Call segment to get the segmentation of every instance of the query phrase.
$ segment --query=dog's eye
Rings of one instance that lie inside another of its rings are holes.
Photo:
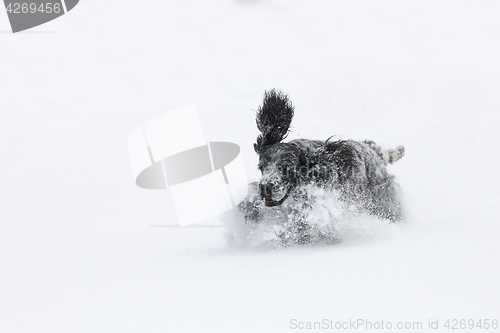
[[[283,173],[284,174],[286,175],[292,172],[293,170],[293,166],[291,165],[284,165],[281,169]]]

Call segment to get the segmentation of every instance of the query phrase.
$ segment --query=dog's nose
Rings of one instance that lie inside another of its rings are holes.
[[[259,188],[260,194],[263,198],[268,197],[266,198],[271,198],[272,194],[273,185],[271,184],[259,184]]]

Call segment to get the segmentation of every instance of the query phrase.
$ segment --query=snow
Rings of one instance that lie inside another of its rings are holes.
[[[0,14],[0,297],[0,332],[291,332],[290,320],[306,321],[365,319],[376,321],[421,321],[426,332],[428,320],[439,320],[441,330],[446,319],[499,319],[500,182],[497,132],[500,82],[500,5],[494,1],[375,1],[195,0],[133,4],[116,0],[103,1],[86,0],[65,16],[23,33],[12,35],[6,14]],[[126,141],[131,129],[164,112],[195,103],[208,141],[232,141],[241,147],[250,180],[258,179],[253,142],[258,134],[253,116],[265,89],[276,87],[287,92],[297,109],[288,141],[296,138],[325,139],[334,134],[358,140],[371,139],[388,148],[405,145],[405,157],[389,168],[403,188],[408,215],[406,223],[392,226],[379,221],[360,221],[340,244],[279,249],[237,247],[226,244],[224,227],[179,228],[169,191],[140,189],[134,185]]]

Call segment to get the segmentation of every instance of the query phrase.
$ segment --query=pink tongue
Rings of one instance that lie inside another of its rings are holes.
[[[265,201],[268,202],[273,202],[273,200],[268,198],[265,198]]]

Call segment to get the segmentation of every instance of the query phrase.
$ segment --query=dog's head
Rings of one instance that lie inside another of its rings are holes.
[[[259,169],[262,173],[262,177],[259,183],[259,191],[261,196],[265,201],[265,206],[277,206],[282,204],[297,183],[298,171],[302,162],[300,156],[299,149],[293,144],[280,142],[288,135],[289,129],[294,113],[294,108],[289,100],[288,96],[279,91],[273,89],[265,92],[263,104],[259,108],[256,115],[257,126],[261,133],[257,138],[254,148],[259,155]]]
[[[258,167],[262,174],[259,184],[260,195],[265,201],[265,206],[276,206],[281,205],[291,192],[299,183],[301,164],[301,159],[297,148],[292,143],[277,143],[266,148],[260,156]]]

